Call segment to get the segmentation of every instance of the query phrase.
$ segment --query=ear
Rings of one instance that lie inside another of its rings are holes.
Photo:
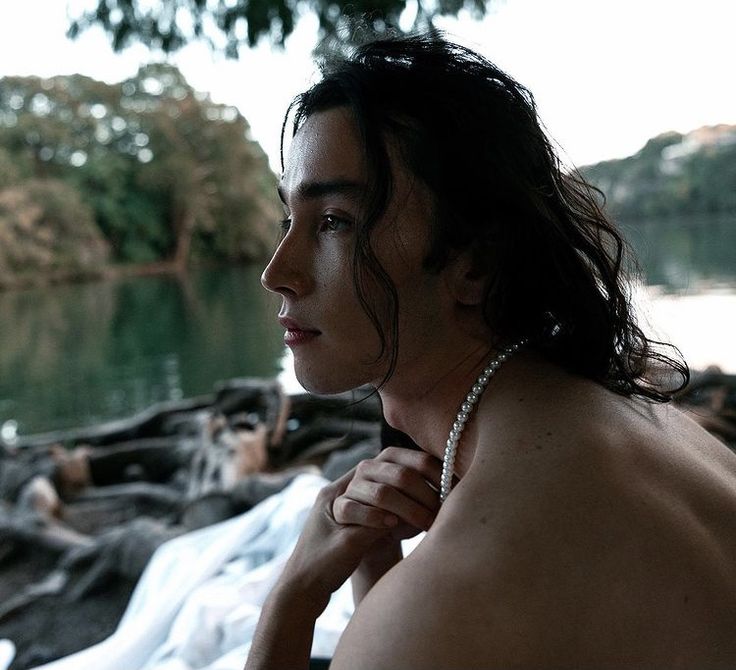
[[[487,278],[487,274],[479,270],[470,250],[464,250],[451,259],[445,269],[448,288],[457,302],[466,306],[477,306],[483,302]]]

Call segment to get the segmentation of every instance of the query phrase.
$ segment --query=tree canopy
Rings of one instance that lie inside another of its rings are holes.
[[[193,40],[203,40],[230,57],[237,57],[241,46],[253,47],[263,38],[278,46],[283,46],[286,38],[292,33],[297,23],[306,14],[312,12],[318,17],[320,39],[344,33],[353,35],[356,18],[374,34],[380,35],[390,30],[399,30],[399,18],[408,6],[417,7],[413,28],[431,29],[433,17],[445,15],[457,16],[460,10],[466,10],[475,19],[484,17],[490,0],[433,0],[425,5],[421,0],[409,3],[405,0],[286,0],[160,0],[154,3],[143,0],[94,0],[97,6],[71,18],[68,35],[73,38],[92,26],[101,26],[110,38],[113,49],[119,51],[136,42],[167,53],[174,52]]]
[[[19,251],[0,265],[0,271],[25,258],[46,258],[29,250],[28,245],[46,243],[66,254],[63,240],[73,219],[91,224],[81,228],[95,249],[94,260],[100,263],[108,249],[113,261],[142,263],[166,261],[183,266],[193,259],[248,260],[265,256],[271,247],[280,210],[275,194],[275,178],[259,145],[249,138],[249,124],[235,108],[213,103],[208,96],[194,92],[174,66],[155,64],[142,67],[136,76],[113,86],[79,75],[40,79],[36,77],[7,77],[0,80],[0,237],[7,246],[14,239]],[[2,217],[12,202],[23,204],[24,216]],[[37,266],[39,270],[58,265],[57,259]]]

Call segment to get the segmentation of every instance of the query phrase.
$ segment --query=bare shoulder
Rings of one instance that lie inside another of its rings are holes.
[[[430,532],[415,552],[385,576],[360,605],[335,655],[335,668],[561,667],[714,667],[736,666],[736,456],[674,408],[611,398],[585,386],[556,395],[556,403],[538,403],[536,419],[521,422],[490,450],[480,447],[469,473],[451,495]]]

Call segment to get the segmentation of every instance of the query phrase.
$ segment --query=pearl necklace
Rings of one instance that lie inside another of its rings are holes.
[[[503,349],[500,354],[493,358],[483,370],[462,403],[449,434],[444,455],[441,479],[440,502],[444,503],[451,490],[457,446],[465,426],[475,406],[486,387],[490,379],[501,365],[520,348],[528,342],[525,338]]]

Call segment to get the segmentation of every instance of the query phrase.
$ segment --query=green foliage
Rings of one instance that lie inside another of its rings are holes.
[[[72,18],[67,35],[73,38],[92,26],[101,26],[109,37],[114,50],[119,51],[136,42],[167,53],[176,51],[193,40],[203,40],[230,57],[237,57],[241,45],[252,47],[262,39],[267,39],[274,45],[283,46],[285,40],[293,31],[298,20],[308,12],[314,12],[318,19],[321,38],[347,35],[348,40],[356,38],[355,26],[358,22],[377,35],[399,29],[399,18],[408,5],[407,0],[240,0],[209,2],[205,0],[163,0],[153,3],[142,0],[97,0],[97,7]],[[414,28],[432,29],[432,18],[441,15],[456,15],[464,8],[475,18],[482,18],[486,12],[488,0],[440,0],[425,6],[418,0]]]
[[[27,180],[0,190],[0,283],[14,277],[41,272],[49,273],[84,274],[94,273],[107,262],[109,251],[106,242],[95,225],[91,209],[82,201],[78,193],[65,182],[49,178]]]
[[[736,214],[736,126],[721,125],[702,128],[686,135],[670,132],[652,139],[636,155],[620,160],[606,161],[581,169],[585,177],[606,194],[608,212],[621,219],[657,219],[685,215]]]
[[[275,178],[260,147],[248,138],[248,122],[233,108],[213,103],[205,96],[195,93],[176,69],[160,63],[142,67],[136,76],[113,86],[78,75],[48,79],[9,77],[0,80],[0,187],[23,183],[29,179],[53,179],[63,181],[76,191],[92,212],[99,231],[108,241],[115,261],[140,263],[167,260],[183,265],[191,260],[192,239],[206,232],[212,243],[196,247],[200,257],[228,260],[248,260],[265,256],[271,246],[275,227],[263,223],[275,221],[281,211],[275,196]]]

